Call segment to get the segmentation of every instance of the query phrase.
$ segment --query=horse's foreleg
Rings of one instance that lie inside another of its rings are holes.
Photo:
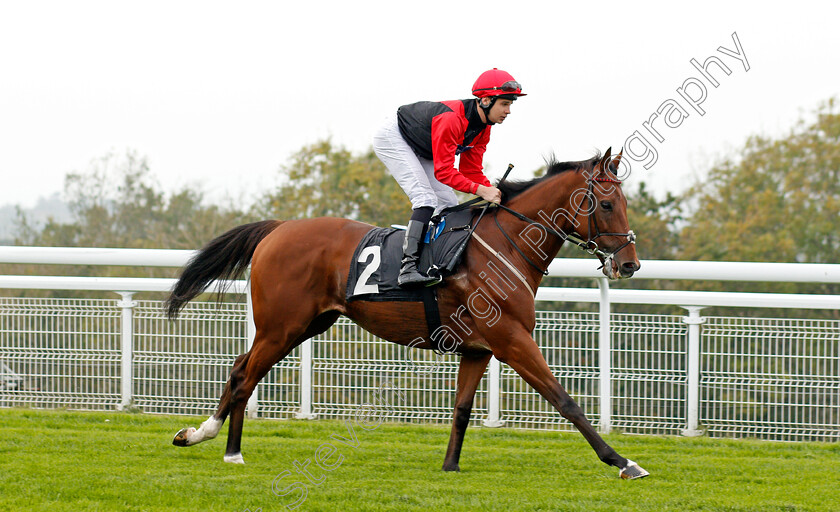
[[[199,428],[189,427],[180,430],[175,436],[173,440],[173,445],[180,446],[191,446],[206,440],[215,438],[218,434],[223,424],[229,413],[231,390],[233,386],[234,375],[239,375],[242,369],[247,362],[249,354],[248,352],[237,357],[234,363],[229,379],[226,384],[221,397],[219,405],[215,413],[202,423]]]
[[[551,372],[535,341],[527,333],[505,346],[501,354],[496,354],[498,358],[508,364],[530,385],[560,412],[562,416],[574,424],[595,451],[601,461],[620,469],[620,477],[625,478],[639,478],[649,475],[646,471],[633,462],[621,456],[603,440],[588,420],[580,406],[570,397]]]
[[[475,394],[492,354],[484,354],[477,356],[462,356],[459,366],[457,382],[458,386],[453,415],[453,422],[448,446],[442,469],[446,471],[460,471],[459,464],[460,454],[466,430],[468,426]]]

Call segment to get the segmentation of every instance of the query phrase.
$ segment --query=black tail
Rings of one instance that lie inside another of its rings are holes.
[[[215,280],[229,280],[238,277],[248,266],[259,242],[275,229],[282,222],[274,220],[267,220],[238,226],[211,241],[194,256],[183,269],[179,278],[164,306],[167,316],[171,319],[175,319],[186,304],[200,294]]]

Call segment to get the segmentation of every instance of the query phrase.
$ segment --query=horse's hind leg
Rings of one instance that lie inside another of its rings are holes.
[[[648,472],[633,462],[621,456],[605,442],[589,422],[580,406],[574,401],[553,375],[533,338],[527,333],[522,333],[513,339],[496,356],[502,361],[508,364],[530,385],[560,412],[562,416],[574,424],[595,451],[601,461],[620,469],[620,477],[627,479],[633,479],[648,476]]]
[[[238,356],[235,360],[230,376],[224,388],[219,404],[215,413],[202,423],[198,429],[191,427],[181,429],[175,436],[172,443],[177,446],[191,446],[216,437],[229,413],[230,405],[231,390],[233,386],[234,375],[239,375],[247,362],[250,352]]]
[[[287,341],[277,343],[260,336],[259,331],[244,365],[233,370],[230,379],[230,387],[228,395],[228,410],[230,417],[227,445],[224,457],[225,462],[244,463],[240,448],[244,417],[244,413],[247,402],[259,381],[266,375],[273,365],[287,355],[294,347]]]
[[[460,471],[459,464],[460,454],[465,434],[470,418],[476,390],[483,376],[492,354],[488,353],[475,356],[462,356],[459,366],[457,382],[457,391],[453,415],[453,422],[448,446],[442,469],[446,471]]]
[[[306,326],[294,326],[290,329],[262,330],[258,327],[255,339],[245,364],[232,372],[229,405],[230,418],[228,439],[224,458],[225,462],[244,463],[241,453],[241,441],[244,419],[244,413],[247,402],[258,382],[266,375],[273,365],[284,358],[296,347],[308,339],[325,331],[335,322],[339,315],[335,312],[327,312],[316,317]]]

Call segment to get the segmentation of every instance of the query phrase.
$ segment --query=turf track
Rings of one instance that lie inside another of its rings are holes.
[[[459,474],[439,471],[448,436],[447,426],[383,424],[369,431],[353,424],[357,445],[354,449],[330,437],[334,434],[348,437],[347,425],[339,421],[294,421],[246,420],[243,451],[247,464],[243,466],[222,463],[226,427],[217,439],[187,449],[171,446],[171,437],[181,426],[196,425],[203,419],[136,414],[0,409],[0,511],[135,511],[282,511],[300,495],[292,483],[305,481],[293,464],[313,460],[318,447],[330,442],[338,448],[327,462],[337,466],[329,472],[310,465],[312,479],[324,480],[319,484],[306,483],[308,495],[296,510],[453,511],[840,511],[840,444],[828,444],[613,435],[606,438],[622,454],[633,459],[651,472],[651,477],[636,481],[620,481],[616,469],[601,464],[579,434],[475,428],[468,431]],[[271,489],[279,491],[293,486],[288,496],[278,496]],[[286,470],[290,476],[276,480]]]

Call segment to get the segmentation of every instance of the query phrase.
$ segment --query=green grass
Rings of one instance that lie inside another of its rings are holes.
[[[328,461],[341,464],[328,473],[311,464],[312,477],[325,479],[320,485],[308,484],[308,497],[297,510],[409,511],[840,511],[840,444],[790,443],[617,435],[606,436],[610,445],[651,472],[648,478],[635,481],[619,480],[618,471],[599,462],[580,434],[473,428],[468,432],[461,461],[461,474],[439,471],[449,434],[446,426],[384,424],[369,432],[355,426],[359,446],[352,448],[332,440],[338,450]],[[136,414],[0,409],[0,511],[228,511],[283,511],[298,493],[280,497],[272,493],[272,481],[286,469],[296,477],[283,478],[278,490],[304,478],[295,472],[294,461],[313,460],[318,447],[331,440],[331,434],[348,434],[343,421],[246,421],[243,448],[246,466],[222,463],[227,427],[216,439],[193,447],[179,449],[169,443],[179,427],[198,424],[203,419]]]

